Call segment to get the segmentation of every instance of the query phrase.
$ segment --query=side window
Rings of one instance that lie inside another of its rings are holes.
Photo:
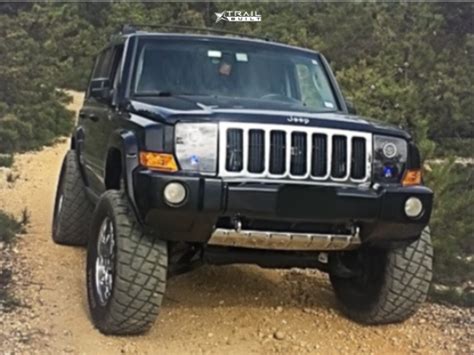
[[[103,52],[96,57],[94,68],[93,70],[91,79],[97,78],[100,70],[101,65],[103,61]]]
[[[99,79],[104,79],[108,78],[108,70],[110,70],[110,63],[111,51],[110,49],[106,49],[99,54],[96,59],[94,67],[88,87],[87,93],[87,97],[89,97],[92,89],[103,86],[103,84]]]
[[[95,58],[93,67],[91,72],[89,76],[89,79],[86,94],[86,98],[90,97],[90,94],[93,80],[97,77],[101,63],[103,59],[103,54],[101,53]]]
[[[111,47],[103,52],[102,51],[98,65],[94,74],[94,79],[99,78],[109,78],[111,68],[113,53]]]
[[[112,48],[108,48],[103,51],[97,56],[89,85],[88,90],[87,96],[90,96],[90,90],[96,87],[102,87],[111,85],[111,82],[106,80],[114,80],[118,65],[118,61],[120,60],[123,46],[119,46]]]

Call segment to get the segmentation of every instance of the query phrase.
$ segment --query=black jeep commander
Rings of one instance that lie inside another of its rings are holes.
[[[353,115],[344,99],[325,58],[317,52],[262,40],[239,37],[134,31],[118,36],[97,57],[79,120],[61,170],[54,213],[53,238],[57,243],[76,245],[88,244],[87,285],[91,316],[97,328],[105,334],[137,334],[149,329],[159,312],[168,276],[186,271],[196,264],[251,263],[274,268],[317,268],[328,272],[336,294],[345,313],[354,320],[370,324],[402,321],[414,313],[425,299],[432,274],[432,246],[427,226],[431,213],[433,192],[422,184],[419,153],[409,134],[400,129]]]

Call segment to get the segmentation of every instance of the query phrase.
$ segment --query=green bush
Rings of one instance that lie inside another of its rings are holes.
[[[10,167],[13,165],[14,159],[13,155],[11,154],[0,154],[0,167]],[[1,134],[0,132],[0,136],[1,138]],[[1,128],[0,130],[1,132]]]
[[[426,182],[435,192],[434,205],[431,222],[431,228],[435,250],[433,283],[449,286],[449,290],[442,293],[438,292],[437,295],[443,299],[451,302],[455,300],[459,303],[464,304],[473,300],[461,292],[453,291],[456,287],[460,289],[469,281],[474,280],[474,181],[474,170],[472,165],[465,166],[455,163],[453,158],[449,162],[438,164],[431,164],[426,175]]]
[[[39,148],[44,145],[53,143],[58,136],[70,134],[73,124],[73,113],[64,108],[69,99],[66,94],[56,89],[60,70],[58,63],[58,58],[51,53],[47,32],[54,28],[54,23],[42,7],[33,4],[28,12],[22,11],[8,15],[0,13],[0,80],[0,144],[0,154],[10,153]]]
[[[29,220],[23,218],[19,220],[8,214],[0,210],[0,241],[1,247],[0,252],[4,252],[5,244],[9,244],[13,242],[17,234],[25,231],[25,226]],[[2,312],[9,312],[22,303],[10,292],[9,285],[11,281],[12,275],[11,269],[3,267],[4,268],[0,268],[0,316]],[[0,254],[0,258],[9,257],[7,249],[6,254]]]
[[[434,156],[439,157],[453,156],[469,158],[473,158],[474,146],[474,138],[445,138],[442,146],[438,146]]]
[[[4,212],[0,210],[0,242],[9,243],[13,241],[15,236],[20,233],[24,232],[26,222],[24,223],[20,220],[18,220],[11,215]]]

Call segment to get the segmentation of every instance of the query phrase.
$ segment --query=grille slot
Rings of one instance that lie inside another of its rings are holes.
[[[329,183],[338,184],[365,184],[370,182],[371,173],[372,133],[359,132],[319,127],[306,127],[277,124],[264,124],[219,122],[219,176],[229,181],[271,181],[321,184]]]
[[[283,131],[272,131],[270,135],[270,165],[269,170],[271,174],[277,175],[281,175],[285,173],[286,165],[286,133]]]
[[[292,175],[299,176],[305,175],[307,170],[307,137],[306,133],[302,132],[292,132],[291,157],[291,163],[290,170]]]
[[[264,130],[249,130],[249,139],[248,162],[248,171],[252,173],[262,173],[265,167],[264,160]]]
[[[366,172],[366,148],[365,139],[361,138],[354,137],[352,141],[352,146],[351,169],[351,179],[364,179]]]
[[[311,174],[316,177],[324,177],[327,173],[327,136],[323,134],[313,134],[312,139],[313,139],[312,160],[312,165],[311,163],[312,169]]]
[[[243,167],[243,129],[229,129],[227,132],[227,137],[226,160],[226,170],[233,172],[237,172],[242,171]]]
[[[331,176],[335,178],[340,179],[345,177],[347,172],[347,139],[345,136],[335,135],[333,138],[332,165],[331,172]]]

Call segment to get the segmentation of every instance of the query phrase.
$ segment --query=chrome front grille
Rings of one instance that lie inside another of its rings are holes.
[[[329,183],[360,184],[370,181],[371,167],[372,137],[370,133],[332,129],[282,125],[221,122],[219,127],[220,133],[219,154],[219,176],[229,180],[279,180],[318,183]]]

